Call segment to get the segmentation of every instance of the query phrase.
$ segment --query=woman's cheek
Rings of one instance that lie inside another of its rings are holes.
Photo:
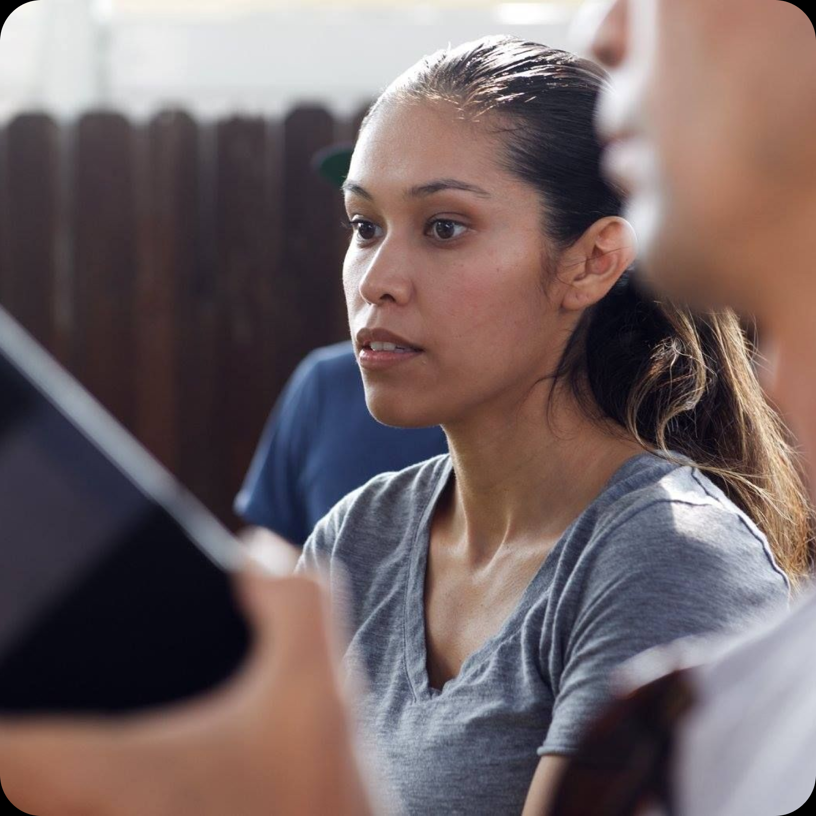
[[[349,262],[348,257],[343,267],[342,278],[343,288],[349,316],[351,316],[356,305],[362,300],[359,294],[359,275],[356,270],[354,264]]]

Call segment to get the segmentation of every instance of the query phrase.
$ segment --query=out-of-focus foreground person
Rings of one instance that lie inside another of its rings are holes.
[[[639,232],[648,275],[655,287],[701,305],[731,303],[758,316],[761,338],[773,348],[770,386],[801,440],[812,485],[816,482],[816,287],[810,238],[816,218],[816,43],[812,21],[793,4],[771,0],[615,0],[594,35],[593,54],[613,72],[614,90],[603,97],[599,127],[611,144],[606,153],[606,170],[630,191],[628,213]],[[674,811],[681,816],[775,816],[798,809],[813,792],[816,779],[816,590],[811,587],[792,614],[743,643],[726,648],[724,655],[673,675],[672,669],[700,662],[710,650],[685,644],[642,658],[633,668],[655,678],[611,707],[587,736],[578,757],[568,768],[555,805],[558,815],[585,813],[587,804],[608,815],[633,813],[640,803],[674,791]],[[650,762],[635,762],[635,753],[648,744],[654,752]]]

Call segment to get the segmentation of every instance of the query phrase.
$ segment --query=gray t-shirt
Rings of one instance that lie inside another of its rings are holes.
[[[582,731],[608,697],[610,671],[635,654],[679,637],[751,624],[788,599],[788,584],[757,527],[697,470],[644,454],[625,462],[592,504],[570,525],[545,560],[500,631],[466,659],[459,674],[438,691],[430,686],[426,669],[424,618],[424,585],[430,521],[437,500],[452,474],[450,456],[440,456],[397,473],[380,475],[341,501],[319,524],[305,546],[301,566],[327,561],[335,586],[344,596],[351,637],[346,659],[360,666],[369,685],[358,710],[364,734],[376,747],[376,764],[404,812],[412,814],[520,814],[540,755],[572,753]]]

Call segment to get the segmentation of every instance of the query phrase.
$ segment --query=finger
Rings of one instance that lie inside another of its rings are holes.
[[[235,575],[239,600],[252,627],[255,641],[253,652],[258,661],[285,665],[293,669],[301,664],[334,664],[335,649],[332,642],[331,611],[328,588],[320,577],[313,574],[299,574],[281,578],[267,574],[263,569],[250,567]]]
[[[249,556],[261,565],[272,575],[287,575],[293,572],[301,553],[300,549],[296,547],[282,537],[264,528],[258,527],[247,527],[239,532],[238,539],[244,546]]]

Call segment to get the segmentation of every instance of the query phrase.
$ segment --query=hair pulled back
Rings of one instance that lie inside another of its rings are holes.
[[[602,300],[585,311],[566,348],[554,377],[570,386],[589,412],[610,419],[647,448],[667,457],[685,456],[706,472],[767,536],[778,563],[794,581],[812,566],[812,518],[796,459],[783,424],[762,393],[752,366],[752,348],[733,311],[697,312],[651,295],[640,287],[629,269]],[[608,79],[601,68],[569,53],[512,37],[488,37],[426,57],[394,82],[373,105],[362,126],[385,104],[395,101],[450,103],[461,116],[500,135],[503,150],[498,158],[508,170],[540,192],[543,228],[557,253],[572,245],[597,219],[621,214],[623,197],[601,174],[602,149],[595,132],[594,117],[598,96]]]

